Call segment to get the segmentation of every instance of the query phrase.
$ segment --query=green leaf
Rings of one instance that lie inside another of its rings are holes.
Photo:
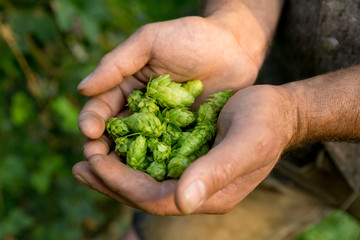
[[[53,110],[61,125],[64,130],[75,133],[79,132],[77,124],[77,119],[79,112],[79,110],[73,106],[70,102],[65,96],[61,95],[56,98],[56,99],[52,101],[50,105],[52,110]]]
[[[58,172],[62,165],[64,161],[63,157],[59,155],[50,154],[50,155],[44,157],[39,160],[39,164],[38,168],[32,175],[30,181],[31,185],[36,189],[39,194],[44,194],[48,192],[52,181],[51,177],[57,172]]]
[[[0,222],[0,233],[5,234],[17,234],[26,229],[31,227],[34,223],[34,218],[25,213],[21,208],[16,208],[12,209],[9,215],[4,221]]]
[[[83,31],[83,32],[85,36],[90,42],[95,43],[97,42],[99,35],[100,31],[98,23],[93,17],[85,14],[81,14],[80,16],[79,14],[81,25],[82,23]]]
[[[12,98],[12,100],[10,110],[10,114],[12,122],[15,126],[21,126],[25,124],[33,115],[35,109],[33,100],[24,92],[17,92]]]
[[[4,189],[5,189],[11,193],[18,192],[21,190],[21,186],[25,182],[27,178],[27,174],[25,166],[25,162],[24,159],[23,159],[18,156],[14,154],[15,155],[10,155],[4,156],[4,157],[0,162],[0,181],[3,185]]]
[[[360,224],[348,214],[344,212],[340,211],[336,211],[321,221],[317,224],[313,226],[298,237],[294,240],[339,240],[337,239],[346,240],[350,240],[359,239],[360,235]]]
[[[62,31],[66,31],[70,30],[73,25],[74,17],[76,13],[76,8],[73,3],[72,1],[66,0],[55,0],[53,4],[54,8],[55,16],[56,21],[59,27]]]

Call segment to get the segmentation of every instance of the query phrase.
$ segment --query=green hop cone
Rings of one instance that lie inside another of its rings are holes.
[[[191,132],[182,132],[176,143],[173,147],[175,149],[180,148],[185,142],[188,138],[190,136]]]
[[[194,130],[186,140],[179,150],[179,155],[186,156],[188,156],[192,154],[199,149],[203,145],[207,142],[211,140],[215,135],[216,127],[214,123],[212,122],[201,122],[196,125]]]
[[[162,126],[160,120],[154,115],[156,114],[145,112],[138,112],[140,113],[135,113],[128,117],[125,121],[127,125],[132,131],[136,133],[140,133],[146,136],[154,137],[158,137],[161,135],[162,131]]]
[[[166,125],[165,123],[164,126],[165,131],[162,134],[162,141],[168,145],[172,146],[172,145],[176,143],[176,142],[180,137],[182,133],[182,130],[175,124],[171,122]]]
[[[200,105],[197,111],[197,122],[214,121],[216,120],[217,113],[216,113],[215,109],[212,105],[208,103],[203,103],[205,104]]]
[[[187,107],[193,104],[196,98],[184,88],[183,88],[181,84],[172,81],[169,75],[164,75],[150,80],[147,86],[147,90],[146,95],[156,99],[160,106],[165,107],[173,108],[180,107]]]
[[[137,136],[135,140],[131,142],[126,158],[127,164],[131,168],[143,171],[147,168],[149,164],[146,160],[147,145],[145,136],[140,135],[138,136]]]
[[[127,152],[130,148],[130,145],[133,140],[131,138],[125,137],[120,137],[115,139],[115,150],[116,154],[120,157],[125,157]]]
[[[153,157],[154,161],[161,162],[167,162],[170,156],[171,152],[171,146],[168,145],[162,142],[161,142],[154,138],[152,138],[148,140],[148,146],[150,150],[153,154]]]
[[[188,110],[188,108],[174,108],[172,109],[165,109],[162,113],[163,116],[166,121],[171,122],[175,124],[180,127],[185,127],[189,125],[194,122],[196,118],[194,113]]]
[[[150,165],[146,170],[147,173],[152,177],[158,181],[162,181],[165,179],[166,173],[166,166],[165,162],[161,162],[153,161]]]
[[[222,108],[230,98],[231,97],[233,93],[232,90],[228,90],[224,91],[221,91],[211,95],[211,98],[206,101],[211,104],[216,112],[220,112]]]
[[[172,178],[178,179],[189,165],[190,165],[191,162],[189,158],[184,156],[176,156],[169,161],[168,166],[168,170],[167,177]]]
[[[139,112],[140,108],[138,106],[139,102],[141,101],[144,96],[144,93],[140,90],[135,90],[128,96],[127,101],[128,102],[127,105],[132,113]]]
[[[151,150],[152,152],[152,148],[153,150],[158,143],[159,141],[159,139],[155,137],[150,137],[152,138],[148,138],[147,142],[147,146],[150,152]]]
[[[105,123],[106,129],[110,136],[114,139],[121,137],[129,133],[130,131],[125,121],[127,117],[122,117],[124,118],[111,118],[105,121]]]
[[[167,162],[170,156],[171,152],[171,147],[165,143],[159,142],[153,150],[153,157],[155,161],[160,162]]]
[[[199,150],[194,152],[193,154],[189,156],[189,158],[191,161],[192,162],[196,160],[204,155],[209,152],[210,148],[211,147],[207,144],[205,144],[201,146]]]
[[[222,108],[230,98],[232,95],[232,91],[230,90],[226,90],[228,91],[222,91],[211,95],[209,99],[207,99],[205,103],[199,106],[197,113],[197,122],[213,121],[217,122],[218,115]]]
[[[140,112],[145,112],[157,114],[159,111],[159,107],[156,102],[156,100],[151,98],[145,98],[147,97],[143,98],[139,101],[138,106]]]
[[[192,80],[187,82],[183,84],[182,85],[183,89],[184,88],[191,94],[196,98],[199,94],[200,95],[203,90],[203,85],[201,81],[199,80]]]

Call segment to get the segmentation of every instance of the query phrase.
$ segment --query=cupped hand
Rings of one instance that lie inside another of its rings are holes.
[[[104,120],[117,115],[122,109],[126,103],[126,98],[133,89],[143,87],[152,75],[156,76],[165,74],[169,74],[174,81],[181,82],[194,79],[201,79],[204,84],[204,91],[197,99],[195,106],[204,100],[209,94],[223,90],[231,89],[236,91],[254,83],[261,63],[260,56],[254,56],[249,49],[254,46],[247,46],[242,39],[238,39],[233,32],[214,20],[200,17],[186,17],[170,21],[148,24],[138,30],[128,39],[112,51],[104,56],[94,71],[78,85],[78,89],[81,94],[88,96],[94,96],[85,105],[79,116],[79,126],[81,130],[88,138],[93,139],[99,138],[104,131]]]
[[[124,164],[120,160],[110,149],[110,142],[104,137],[87,142],[84,147],[85,156],[88,160],[77,164],[73,169],[73,173],[83,185],[96,190],[132,207],[154,214],[163,215],[180,215],[194,213],[224,213],[229,211],[252,191],[269,173],[285,149],[293,144],[293,139],[296,135],[297,118],[296,111],[291,96],[283,87],[265,86],[252,86],[239,91],[230,99],[221,112],[218,123],[218,130],[214,145],[209,153],[195,161],[188,167],[179,180],[168,180],[161,182],[157,182],[145,173],[131,169]]]

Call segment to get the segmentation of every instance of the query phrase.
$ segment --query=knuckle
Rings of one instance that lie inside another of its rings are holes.
[[[216,166],[215,166],[212,168],[210,174],[213,187],[214,186],[218,189],[223,187],[223,186],[227,185],[232,174],[232,168],[230,164],[220,164]]]

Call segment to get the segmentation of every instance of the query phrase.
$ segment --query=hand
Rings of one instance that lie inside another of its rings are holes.
[[[85,143],[84,150],[85,156],[90,161],[78,163],[73,169],[73,173],[84,185],[114,198],[121,202],[150,213],[161,215],[177,215],[193,213],[224,213],[230,210],[253,190],[269,173],[282,153],[292,142],[297,124],[296,111],[291,98],[287,91],[282,87],[264,86],[253,86],[237,92],[224,107],[220,115],[218,124],[219,128],[215,141],[215,145],[209,153],[192,163],[183,174],[180,180],[167,180],[163,182],[157,182],[145,173],[131,169],[122,163],[114,153],[109,153],[110,145],[105,137]]]
[[[181,82],[193,79],[201,79],[204,84],[204,90],[197,100],[197,104],[210,94],[221,90],[230,89],[237,90],[253,84],[258,73],[262,56],[255,56],[248,52],[247,46],[222,24],[216,22],[213,18],[187,17],[180,19],[146,25],[133,34],[130,38],[104,57],[93,73],[79,85],[78,89],[81,94],[89,96],[97,95],[89,100],[81,112],[79,119],[79,127],[86,136],[91,139],[99,138],[104,133],[104,120],[117,115],[125,104],[125,99],[133,89],[143,87],[151,75],[158,75],[169,74],[176,81]],[[248,47],[253,48],[254,44]],[[245,42],[249,42],[248,38]]]

